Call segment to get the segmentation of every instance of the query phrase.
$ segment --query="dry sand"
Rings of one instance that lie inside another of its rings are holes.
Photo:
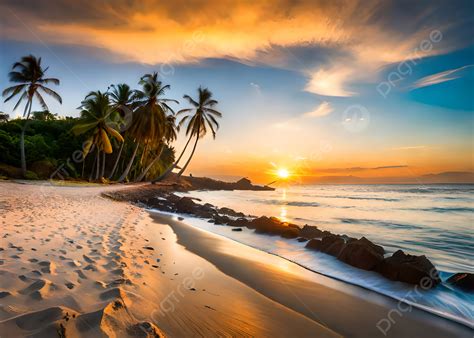
[[[166,335],[179,337],[190,336],[306,336],[334,337],[336,333],[314,321],[265,297],[251,288],[221,272],[208,262],[177,244],[175,235],[169,226],[155,223],[147,211],[125,203],[111,201],[100,196],[102,191],[121,187],[60,187],[0,182],[0,220],[1,224],[0,261],[0,337],[18,337],[32,335],[40,337],[113,337]]]

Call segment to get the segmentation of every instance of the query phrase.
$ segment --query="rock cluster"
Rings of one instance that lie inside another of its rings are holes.
[[[314,226],[306,225],[301,228],[295,224],[281,221],[277,218],[264,216],[256,217],[247,216],[242,213],[226,207],[220,208],[208,203],[204,204],[197,203],[195,199],[188,197],[181,197],[169,192],[165,192],[160,196],[141,202],[149,206],[161,210],[189,214],[208,219],[213,224],[232,226],[234,231],[240,231],[244,227],[252,229],[257,233],[278,236],[290,239],[296,239],[300,242],[307,242],[305,246],[308,249],[322,252],[334,256],[340,261],[360,269],[376,272],[391,280],[420,285],[426,288],[431,288],[440,283],[439,273],[431,262],[424,256],[415,256],[407,254],[399,250],[389,257],[385,257],[385,249],[364,237],[358,239],[321,230]],[[473,279],[472,275],[466,274],[452,277],[452,284],[458,287],[472,290]]]

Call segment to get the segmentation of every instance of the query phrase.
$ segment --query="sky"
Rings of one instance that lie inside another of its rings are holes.
[[[39,1],[0,0],[0,88],[8,86],[8,73],[12,64],[24,55],[31,54],[42,57],[43,64],[49,66],[47,74],[62,81],[56,89],[63,98],[62,106],[49,99],[50,110],[61,116],[79,116],[78,106],[86,94],[93,90],[106,90],[110,84],[127,83],[138,89],[139,77],[156,70],[164,83],[172,85],[167,97],[180,100],[177,110],[187,107],[182,99],[184,93],[195,97],[198,86],[208,87],[219,102],[218,109],[223,113],[216,139],[210,135],[200,141],[196,155],[189,168],[192,174],[229,179],[246,176],[258,182],[272,181],[278,168],[286,168],[295,182],[357,181],[372,182],[414,181],[423,183],[432,173],[473,179],[474,77],[474,5],[472,1],[338,1],[197,1],[120,0],[116,1]],[[22,111],[12,112],[14,104],[1,103],[0,110],[18,117]],[[175,148],[180,152],[187,138],[181,133]]]

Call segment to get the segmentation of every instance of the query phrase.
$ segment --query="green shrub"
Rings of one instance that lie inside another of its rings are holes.
[[[37,174],[31,171],[27,171],[25,177],[25,179],[32,180],[39,180],[39,178]]]

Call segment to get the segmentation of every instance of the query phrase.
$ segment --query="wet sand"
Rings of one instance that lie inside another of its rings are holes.
[[[307,336],[333,337],[338,336],[334,331],[262,295],[250,287],[228,276],[204,259],[188,251],[177,243],[176,236],[167,224],[155,222],[145,210],[126,203],[113,201],[99,196],[105,190],[123,189],[123,186],[99,187],[60,187],[0,182],[0,219],[2,231],[0,245],[0,335],[8,337],[19,337],[33,335],[40,337],[117,337],[166,335],[174,337],[193,336]]]
[[[429,333],[429,337],[472,337],[472,331],[465,326],[414,308],[407,310],[407,305],[401,304],[394,300],[366,289],[345,283],[320,275],[279,257],[249,247],[221,236],[193,227],[167,215],[153,212],[156,222],[169,224],[178,236],[178,243],[212,263],[220,270],[251,287],[263,295],[329,328],[343,336],[350,337],[422,337]],[[390,317],[395,321],[388,326],[387,322],[379,322]],[[400,309],[398,313],[393,312],[389,315],[390,311]],[[377,322],[384,333],[377,328]]]

